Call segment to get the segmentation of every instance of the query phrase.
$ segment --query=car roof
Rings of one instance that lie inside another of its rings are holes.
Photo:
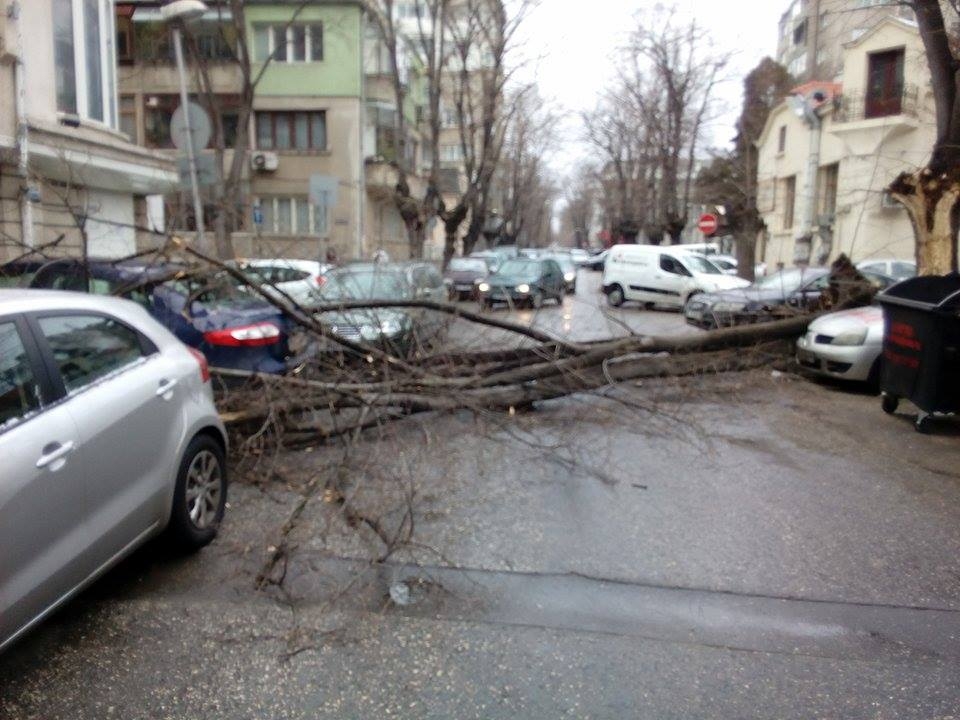
[[[91,258],[87,261],[86,266],[88,271],[92,277],[113,280],[131,281],[150,280],[163,280],[180,271],[190,269],[186,264],[167,262],[149,262],[125,260],[121,261]],[[75,267],[82,267],[82,261],[72,258],[65,258],[50,261],[39,268]]]
[[[0,289],[0,314],[12,314],[16,313],[66,309],[73,310],[80,309],[114,312],[129,305],[130,301],[121,298],[60,290],[30,289]]]

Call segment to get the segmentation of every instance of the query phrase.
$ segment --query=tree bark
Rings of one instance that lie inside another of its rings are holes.
[[[941,275],[957,270],[957,249],[958,215],[960,211],[960,176],[954,176],[957,172],[935,176],[928,167],[911,174],[903,173],[890,187],[891,193],[907,210],[915,233],[917,266],[919,275]]]

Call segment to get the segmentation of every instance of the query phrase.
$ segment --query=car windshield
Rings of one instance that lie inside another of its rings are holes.
[[[718,267],[701,255],[689,254],[683,257],[683,262],[689,270],[697,273],[706,274],[722,274],[722,272]]]
[[[448,269],[454,272],[470,272],[485,273],[487,270],[487,263],[482,259],[460,258],[455,258],[450,261]]]
[[[523,259],[518,258],[506,261],[498,270],[497,275],[504,276],[514,276],[523,279],[534,279],[540,276],[541,268],[541,264],[539,260]]]
[[[778,272],[764,278],[756,282],[755,287],[763,289],[779,289],[786,293],[792,293],[799,289],[802,283],[805,279],[809,280],[811,276],[809,275],[805,278],[802,270],[798,268],[789,268]]]
[[[410,289],[401,272],[396,271],[372,269],[336,272],[329,275],[321,290],[321,297],[325,300],[405,300],[411,297]]]
[[[569,254],[559,254],[548,256],[556,261],[564,272],[576,271],[576,266]]]

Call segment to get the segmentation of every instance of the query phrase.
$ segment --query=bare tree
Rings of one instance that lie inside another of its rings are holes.
[[[575,247],[584,248],[590,246],[590,233],[596,213],[598,187],[596,169],[588,163],[578,167],[565,193],[565,205],[563,213],[563,221],[564,227],[574,239]]]

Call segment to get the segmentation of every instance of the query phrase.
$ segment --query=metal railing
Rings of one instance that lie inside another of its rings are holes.
[[[840,123],[853,122],[868,119],[899,116],[917,117],[919,105],[919,90],[917,86],[911,85],[905,85],[899,94],[887,97],[878,97],[869,93],[849,94],[844,93],[834,99],[835,108],[834,121]]]

